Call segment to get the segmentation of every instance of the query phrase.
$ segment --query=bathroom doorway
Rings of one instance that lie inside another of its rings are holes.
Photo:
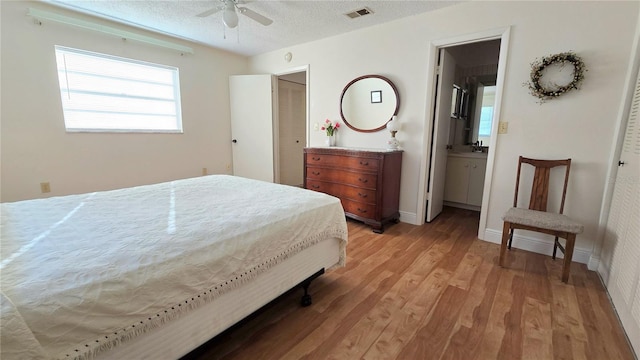
[[[453,102],[449,123],[444,191],[444,205],[481,212],[487,160],[492,134],[493,111],[495,107],[495,92],[501,39],[497,39],[449,47],[446,49],[454,59],[456,65],[453,89],[457,96]]]
[[[425,124],[429,135],[426,145],[423,170],[424,187],[419,195],[423,195],[423,206],[417,213],[427,222],[432,221],[440,212],[445,204],[445,186],[448,157],[451,152],[471,153],[475,150],[486,154],[485,171],[481,176],[484,180],[480,185],[480,200],[475,200],[476,205],[474,209],[480,211],[479,237],[483,239],[486,226],[486,215],[495,151],[497,127],[498,123],[506,63],[507,48],[510,28],[503,28],[476,34],[471,34],[431,44],[429,63],[430,72],[428,81],[434,88],[427,90],[430,107],[430,117]],[[495,98],[491,116],[490,136],[483,139],[479,132],[481,124],[473,124],[478,96],[478,87],[495,86]],[[449,84],[442,84],[440,72],[454,67],[453,81]],[[454,93],[454,83],[461,90],[459,95]],[[469,188],[469,176],[467,172],[467,183],[460,186]],[[458,107],[460,115],[456,117],[453,107]],[[439,61],[449,61],[444,64]],[[485,145],[485,139],[490,140]],[[464,203],[469,200],[465,197]]]

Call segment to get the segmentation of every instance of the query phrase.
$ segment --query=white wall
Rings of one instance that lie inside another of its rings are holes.
[[[34,25],[32,17],[26,16],[28,7],[52,9],[42,2],[25,2],[1,1],[1,198],[3,202],[33,198],[118,188],[202,175],[202,168],[208,168],[209,173],[226,173],[231,160],[228,75],[246,73],[248,64],[245,57],[99,20],[92,21],[193,47],[195,54],[182,56],[175,51],[120,39],[116,37],[43,20],[43,26]],[[183,122],[184,134],[124,134],[66,133],[62,115],[53,45],[60,45],[179,67],[180,72]],[[40,182],[50,181],[52,193],[40,194]],[[55,12],[84,19],[88,17],[55,8]]]
[[[635,2],[482,2],[465,3],[371,28],[365,29],[256,56],[250,59],[251,72],[279,72],[291,67],[310,64],[310,114],[312,123],[339,118],[339,97],[344,85],[354,78],[366,74],[379,74],[390,78],[398,88],[401,100],[399,117],[402,127],[397,136],[404,147],[400,209],[406,220],[417,213],[423,202],[418,198],[421,164],[426,145],[423,141],[426,121],[432,116],[427,106],[427,53],[430,42],[501,27],[511,26],[508,60],[500,121],[509,121],[509,133],[498,136],[492,184],[488,208],[486,237],[495,240],[502,230],[501,216],[511,204],[518,156],[573,159],[565,212],[585,224],[585,233],[578,237],[577,252],[590,252],[597,233],[600,206],[615,126],[640,3]],[[588,68],[582,89],[540,105],[522,84],[528,80],[531,62],[540,57],[572,49],[582,56]],[[338,134],[338,146],[383,148],[389,132],[361,133],[343,127]],[[324,137],[322,132],[311,131],[311,146],[322,146]],[[286,63],[283,56],[287,51],[293,54],[292,63]]]

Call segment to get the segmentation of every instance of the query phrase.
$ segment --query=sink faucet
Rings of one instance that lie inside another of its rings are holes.
[[[482,141],[476,141],[476,142],[472,144],[472,152],[483,152],[483,150]]]

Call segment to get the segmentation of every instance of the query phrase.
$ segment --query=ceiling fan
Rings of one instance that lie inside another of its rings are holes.
[[[246,7],[237,6],[245,2],[241,0],[220,0],[221,3],[216,7],[196,15],[198,17],[206,17],[223,10],[223,24],[229,28],[235,28],[238,24],[238,12],[265,26],[269,25],[274,21]]]

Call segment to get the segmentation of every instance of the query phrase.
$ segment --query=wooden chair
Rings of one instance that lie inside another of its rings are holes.
[[[549,234],[555,236],[553,255],[554,260],[558,248],[565,254],[563,267],[562,280],[565,284],[568,280],[576,236],[583,231],[583,225],[572,220],[563,213],[567,188],[571,159],[561,160],[542,160],[526,158],[520,156],[518,166],[513,207],[508,210],[502,218],[504,222],[499,262],[500,266],[503,266],[506,249],[511,247],[514,230],[519,229],[527,230]],[[559,213],[547,212],[547,204],[551,169],[560,166],[565,166],[564,184]],[[517,206],[522,163],[531,165],[535,168],[528,210]],[[559,242],[559,238],[566,239],[566,249]]]

